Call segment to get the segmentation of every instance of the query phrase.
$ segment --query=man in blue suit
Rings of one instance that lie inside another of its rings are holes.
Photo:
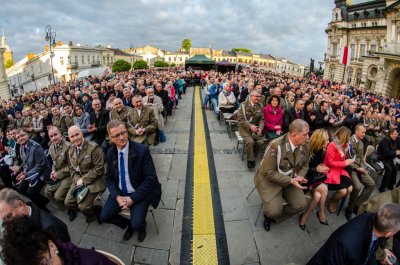
[[[158,180],[152,158],[149,150],[146,146],[128,140],[128,132],[124,122],[116,120],[111,120],[106,127],[110,138],[114,145],[108,150],[107,157],[107,163],[106,183],[110,193],[100,215],[100,221],[114,224],[124,229],[128,227],[122,239],[127,241],[133,234],[135,230],[138,231],[138,241],[141,242],[145,239],[146,233],[146,217],[150,203],[155,208],[157,207],[161,197],[161,186]],[[130,210],[130,220],[123,217],[118,214],[121,210]]]
[[[379,246],[385,248],[385,242],[387,238],[391,237],[400,230],[400,205],[395,203],[389,203],[381,206],[377,213],[365,213],[356,217],[336,230],[306,265],[327,265],[331,264],[340,265],[368,265],[377,264],[375,253]]]

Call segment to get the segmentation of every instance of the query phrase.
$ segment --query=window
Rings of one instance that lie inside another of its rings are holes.
[[[92,56],[92,62],[95,62],[95,56]]]
[[[350,49],[351,59],[352,61],[355,57],[356,52],[355,49],[355,44],[350,44]]]
[[[168,61],[171,62],[171,57],[168,57]]]
[[[337,43],[333,43],[335,44],[332,44],[332,53],[331,53],[333,58],[335,58],[337,55],[338,44]]]
[[[79,56],[75,55],[75,63],[78,63],[78,57]]]
[[[88,65],[90,62],[90,57],[91,56],[87,55],[87,59]]]
[[[360,44],[360,57],[363,56],[367,55],[366,54],[366,44]]]
[[[72,63],[71,62],[71,56],[68,56],[68,64]]]
[[[180,59],[181,63],[183,60],[183,58],[181,56]]]
[[[352,25],[352,28],[356,28],[356,24],[354,22]]]
[[[363,24],[362,22],[362,27],[366,27],[367,25],[368,24],[364,22]]]
[[[85,59],[83,55],[81,56],[82,64],[85,64]]]
[[[376,52],[377,50],[377,45],[375,44],[371,44],[370,47],[370,51],[372,52]]]
[[[103,56],[103,63],[105,63],[106,59],[105,61],[105,56]]]
[[[43,72],[42,71],[42,64],[43,63],[39,62],[39,73]]]
[[[335,20],[338,21],[338,13],[336,13],[335,16]]]
[[[64,65],[64,58],[62,57],[60,57],[60,64],[63,65]]]

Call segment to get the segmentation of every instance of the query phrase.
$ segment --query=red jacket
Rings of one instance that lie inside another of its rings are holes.
[[[327,178],[325,182],[325,183],[330,184],[340,184],[340,176],[342,175],[350,178],[349,174],[345,168],[346,166],[345,162],[346,158],[345,159],[345,154],[341,154],[335,143],[332,141],[328,146],[326,152],[324,163],[330,170],[327,174]]]
[[[281,126],[282,127],[283,118],[283,114],[282,109],[279,105],[276,110],[276,114],[275,114],[271,105],[269,103],[264,109],[264,116],[265,130],[267,131],[274,132],[276,131],[274,127],[277,125]]]

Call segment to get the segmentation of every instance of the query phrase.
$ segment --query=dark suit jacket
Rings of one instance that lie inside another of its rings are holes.
[[[103,108],[101,108],[99,114],[99,118],[96,117],[96,114],[94,110],[90,115],[89,120],[90,118],[90,124],[94,124],[95,125],[97,129],[96,131],[92,133],[93,136],[92,141],[96,142],[97,144],[101,146],[103,141],[106,137],[107,133],[107,124],[109,121],[109,111]]]
[[[31,207],[32,211],[30,216],[35,223],[48,232],[57,239],[62,241],[67,242],[71,241],[66,224],[56,217],[40,209],[34,204],[31,202],[27,202],[27,205]]]
[[[123,97],[122,100],[124,105],[127,106],[131,107],[132,108],[133,107],[132,104],[131,98],[127,98]]]
[[[336,230],[329,238],[316,254],[312,258],[307,264],[308,265],[351,265],[363,265],[367,257],[372,238],[373,220],[374,213],[366,213],[356,217]],[[384,240],[384,239],[378,239],[379,244],[383,244]],[[372,259],[376,258],[374,255]]]
[[[44,150],[42,146],[36,142],[32,140],[28,140],[27,147],[28,148],[25,161],[22,161],[22,166],[21,171],[25,167],[28,169],[25,175],[27,180],[31,183],[34,183],[38,179],[43,181],[49,178],[51,171],[51,167],[50,163],[45,154]],[[19,149],[21,150],[21,146]]]
[[[161,186],[158,180],[155,168],[149,149],[144,145],[129,141],[129,158],[128,169],[130,181],[132,186],[136,191],[130,195],[131,199],[135,202],[139,202],[147,198],[154,208],[156,208],[161,198]],[[119,160],[117,147],[114,145],[108,150],[107,157],[107,163],[106,183],[111,196],[115,199],[118,195],[122,195],[121,191],[118,186],[119,180],[118,160]]]
[[[326,122],[324,118],[326,115],[326,113],[324,113],[319,109],[315,109],[313,114],[317,117],[316,118],[314,124],[314,129],[327,128],[331,127],[331,123],[330,125],[329,120],[327,121]]]
[[[378,155],[378,159],[381,161],[386,161],[390,162],[391,161],[396,157],[397,141],[392,141],[389,136],[388,138],[387,136],[383,138],[379,144],[377,149]]]
[[[290,123],[296,119],[297,119],[296,111],[294,107],[291,107],[286,113],[285,111],[284,118],[283,127],[283,131],[287,132],[289,127]],[[299,118],[303,120],[304,120],[305,115],[304,110],[301,110],[299,114]]]

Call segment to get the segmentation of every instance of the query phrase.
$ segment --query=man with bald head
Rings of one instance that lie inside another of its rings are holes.
[[[109,113],[109,120],[118,120],[123,121],[128,127],[127,119],[128,121],[128,115],[129,111],[133,108],[124,105],[122,99],[118,98],[115,98],[113,102],[113,108]]]
[[[93,136],[92,141],[103,147],[106,148],[105,143],[104,143],[107,135],[107,131],[106,127],[109,120],[109,111],[102,107],[101,101],[98,99],[96,99],[92,101],[92,107],[93,111],[90,115],[90,125],[88,126],[88,130]]]
[[[65,200],[65,206],[71,210],[80,210],[86,217],[86,222],[89,223],[95,220],[101,209],[93,206],[94,202],[100,193],[102,193],[105,189],[105,182],[104,177],[105,173],[104,160],[104,155],[100,147],[95,143],[84,139],[82,131],[77,125],[69,127],[68,134],[69,139],[73,145],[69,149],[68,153],[72,183]],[[74,189],[78,186],[88,187],[88,191],[84,198],[78,201],[73,194]]]

